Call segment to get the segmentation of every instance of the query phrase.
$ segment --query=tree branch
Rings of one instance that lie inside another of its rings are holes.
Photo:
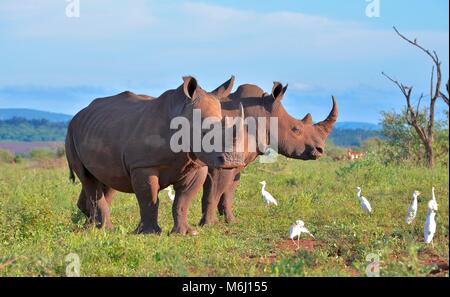
[[[420,49],[430,57],[434,62],[436,64],[440,63],[437,55],[435,51],[433,51],[433,54],[428,50],[424,48],[420,45],[417,43],[417,39],[414,39],[414,41],[412,41],[400,33],[394,25],[393,28],[400,37],[404,40],[416,47]]]

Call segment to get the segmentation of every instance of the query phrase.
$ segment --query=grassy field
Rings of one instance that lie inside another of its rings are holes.
[[[66,268],[65,255],[76,252],[81,259],[81,276],[300,276],[365,276],[367,254],[379,254],[380,274],[384,276],[426,276],[431,275],[448,276],[449,248],[449,196],[448,168],[437,168],[432,171],[421,168],[382,165],[366,160],[353,163],[345,162],[318,161],[304,162],[279,158],[277,163],[271,164],[254,163],[245,170],[235,200],[235,213],[239,221],[231,226],[222,222],[215,226],[199,228],[199,237],[166,236],[172,225],[171,204],[164,191],[160,195],[160,224],[163,229],[163,235],[129,235],[138,223],[137,201],[133,195],[119,194],[111,208],[115,230],[109,231],[82,228],[84,220],[75,206],[81,184],[70,184],[64,161],[43,164],[27,162],[14,165],[0,164],[0,276],[63,276]],[[434,246],[423,244],[423,227],[433,184],[435,188],[439,207]],[[297,219],[302,219],[316,238],[315,242],[304,236],[300,251],[288,239],[288,228]],[[406,226],[404,220],[412,192],[417,189],[423,193],[419,198],[419,208],[415,225]],[[279,207],[266,207],[260,196],[260,183],[263,179],[267,181],[267,188],[279,201]],[[362,213],[355,192],[355,186],[361,186],[365,197],[371,202],[374,212],[370,217]],[[189,222],[196,226],[201,216],[199,194],[191,209]]]

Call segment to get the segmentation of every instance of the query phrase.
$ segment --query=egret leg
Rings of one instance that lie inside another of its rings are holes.
[[[295,246],[296,244],[296,243],[292,237],[291,240],[292,241]]]

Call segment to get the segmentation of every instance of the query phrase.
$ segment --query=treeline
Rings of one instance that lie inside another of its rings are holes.
[[[65,138],[68,122],[51,122],[45,119],[35,120],[28,120],[23,118],[16,117],[6,120],[0,120],[0,141],[4,140],[19,141],[25,141],[29,142],[34,141],[63,141]]]
[[[37,120],[29,120],[22,118],[17,117],[7,120],[0,120],[0,141],[4,140],[17,141],[24,141],[28,142],[35,141],[64,141],[68,124],[68,122],[51,122],[45,119]],[[382,133],[379,131],[360,129],[350,129],[334,128],[329,138],[335,145],[347,147],[351,146],[356,147],[361,146],[365,140],[375,137],[382,138]]]
[[[345,147],[359,147],[367,140],[371,138],[378,138],[383,139],[383,132],[377,130],[355,129],[333,129],[332,133],[330,134],[329,138],[335,145]]]

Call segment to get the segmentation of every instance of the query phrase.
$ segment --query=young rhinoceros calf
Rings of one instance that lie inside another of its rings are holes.
[[[287,113],[281,102],[288,86],[283,87],[281,83],[275,82],[270,96],[257,86],[249,84],[242,85],[228,97],[221,99],[222,113],[224,117],[237,115],[239,103],[243,105],[246,121],[250,118],[265,118],[266,125],[265,130],[267,136],[272,133],[270,125],[270,117],[278,117],[278,147],[273,148],[286,157],[305,160],[315,160],[323,155],[325,140],[331,132],[338,115],[338,108],[334,96],[332,109],[325,121],[313,124],[311,115],[307,114],[302,120],[295,119]],[[202,217],[199,225],[212,224],[217,221],[216,209],[218,208],[220,214],[225,214],[225,221],[230,222],[235,220],[232,210],[232,204],[235,191],[239,184],[241,168],[225,170],[218,170],[211,168],[203,187],[202,206]],[[274,144],[264,143],[256,147],[256,151],[252,152],[248,150],[248,144],[246,141],[245,166],[254,161],[258,156],[266,153],[259,148],[268,148]],[[257,124],[256,134],[261,133]],[[268,141],[270,137],[261,137]],[[254,134],[254,139],[261,139]]]
[[[200,189],[206,177],[208,168],[232,168],[242,165],[241,155],[230,152],[174,152],[171,147],[171,138],[175,132],[170,128],[172,119],[182,117],[189,121],[192,135],[193,110],[200,109],[202,118],[216,119],[219,123],[222,118],[220,104],[216,95],[202,90],[193,77],[184,77],[184,82],[179,88],[167,91],[157,98],[136,95],[130,92],[124,92],[111,97],[96,99],[88,106],[75,115],[69,125],[66,140],[66,153],[72,179],[74,171],[82,183],[82,189],[77,205],[88,217],[88,222],[100,221],[100,226],[112,227],[108,202],[116,190],[129,193],[135,193],[138,201],[140,213],[140,222],[135,233],[160,233],[161,229],[158,224],[158,191],[173,183],[176,193],[172,211],[174,220],[172,232],[186,234],[197,234],[187,221],[187,214],[192,199]]]

